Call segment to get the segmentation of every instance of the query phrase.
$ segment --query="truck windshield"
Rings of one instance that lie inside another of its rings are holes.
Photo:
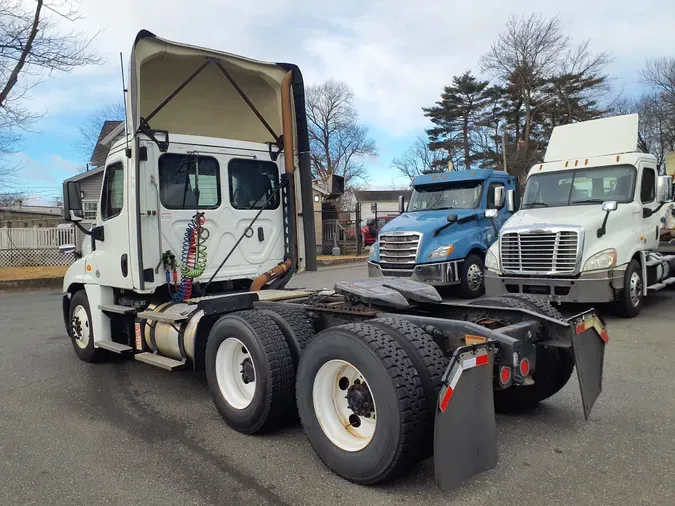
[[[617,166],[605,166],[585,169],[539,173],[530,177],[527,182],[522,203],[522,208],[535,207],[556,207],[576,205],[587,205],[600,204],[605,201],[616,201],[620,203],[632,202],[636,175],[636,168],[630,165],[619,165]]]
[[[429,210],[466,209],[473,209],[479,206],[482,190],[483,182],[464,182],[451,184],[447,183],[415,186],[409,203],[408,212],[415,212]]]

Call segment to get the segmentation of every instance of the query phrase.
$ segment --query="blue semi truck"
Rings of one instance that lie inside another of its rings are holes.
[[[515,209],[515,190],[515,179],[505,172],[488,169],[426,174],[412,180],[413,191],[406,211],[402,197],[399,202],[401,215],[387,224],[380,230],[376,244],[370,250],[368,268],[370,277],[406,277],[436,286],[459,285],[461,295],[466,298],[476,298],[484,293],[483,272],[485,255],[491,244],[497,240],[499,230]]]

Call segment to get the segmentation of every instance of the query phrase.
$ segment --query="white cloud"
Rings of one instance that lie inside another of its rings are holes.
[[[638,83],[637,72],[645,58],[667,54],[675,42],[672,21],[675,17],[675,3],[652,0],[629,2],[625,0],[569,0],[562,2],[484,0],[480,3],[431,0],[391,0],[324,2],[304,0],[260,0],[253,2],[206,0],[159,0],[103,2],[99,0],[84,0],[85,20],[79,24],[91,33],[100,32],[93,44],[108,61],[104,66],[79,69],[71,74],[50,79],[36,90],[35,107],[49,106],[50,114],[89,110],[120,99],[119,50],[127,57],[138,29],[146,28],[165,38],[211,47],[270,61],[289,61],[301,65],[307,84],[333,77],[348,82],[354,89],[362,119],[390,137],[408,136],[423,128],[426,123],[420,108],[433,103],[454,75],[477,66],[477,61],[500,31],[509,15],[541,12],[548,16],[559,14],[568,32],[577,40],[590,38],[595,51],[611,51],[615,59],[610,68],[630,89]]]

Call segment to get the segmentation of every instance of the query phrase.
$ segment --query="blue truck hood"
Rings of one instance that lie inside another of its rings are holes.
[[[483,240],[480,239],[482,231],[481,221],[484,216],[484,211],[480,209],[458,209],[454,210],[445,210],[405,213],[391,221],[380,230],[380,234],[402,231],[423,233],[423,237],[418,254],[418,263],[430,262],[426,259],[429,253],[438,248],[450,244],[454,244],[455,248],[448,260],[464,258],[470,249]],[[479,219],[461,223],[454,223],[444,229],[435,237],[434,233],[438,228],[448,224],[447,219],[448,214],[456,214],[459,220],[477,213]]]
[[[458,209],[454,210],[442,210],[405,213],[386,224],[379,232],[384,233],[395,231],[413,231],[425,234],[431,233],[441,226],[447,224],[447,216],[450,214],[456,214],[459,220],[477,212],[482,214],[482,210],[470,209]],[[461,227],[471,224],[472,222],[461,224],[454,223],[450,228]]]

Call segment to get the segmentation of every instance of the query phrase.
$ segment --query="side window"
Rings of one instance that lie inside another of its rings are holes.
[[[641,200],[643,204],[654,202],[656,195],[656,173],[654,169],[645,167],[643,170],[641,182]]]
[[[498,208],[495,205],[495,188],[500,187],[504,187],[504,184],[500,183],[491,183],[488,190],[487,203],[487,209],[502,209],[504,206],[504,204]]]
[[[123,208],[124,194],[124,169],[122,163],[117,163],[107,167],[103,184],[101,200],[101,216],[102,220],[108,220],[120,214]]]
[[[230,202],[233,208],[241,210],[261,209],[277,186],[279,173],[277,165],[273,162],[241,159],[232,159],[228,165]],[[277,192],[265,208],[270,209],[276,209],[281,201]]]
[[[186,209],[195,210],[198,205],[200,209],[215,209],[220,205],[221,199],[219,171],[219,166],[217,161],[214,157],[177,154],[164,154],[159,159],[160,200],[164,208],[177,210]],[[197,187],[199,191],[199,201],[197,201]]]

